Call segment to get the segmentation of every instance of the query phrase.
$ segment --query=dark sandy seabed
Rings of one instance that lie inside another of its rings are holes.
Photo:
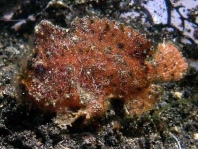
[[[111,107],[102,118],[95,121],[88,125],[81,126],[81,119],[77,120],[72,127],[60,128],[53,123],[52,118],[56,115],[53,113],[44,113],[32,106],[16,101],[16,85],[13,80],[13,76],[17,76],[21,65],[20,61],[25,58],[28,47],[32,47],[32,40],[34,32],[34,26],[44,19],[49,20],[55,24],[64,27],[70,27],[70,23],[75,17],[92,16],[98,16],[101,18],[107,17],[124,23],[147,34],[147,36],[154,44],[160,42],[164,39],[174,41],[181,47],[181,51],[186,59],[196,66],[198,63],[198,46],[195,41],[198,37],[198,25],[195,18],[198,13],[198,6],[191,10],[186,19],[179,13],[180,19],[193,23],[195,28],[194,39],[184,36],[185,27],[183,32],[170,24],[171,10],[179,11],[179,7],[173,7],[173,1],[164,0],[168,7],[167,11],[169,20],[167,24],[154,24],[152,17],[148,10],[141,5],[146,3],[150,0],[133,1],[131,4],[129,0],[64,0],[60,3],[52,0],[50,4],[48,0],[15,0],[8,2],[0,0],[0,15],[2,19],[0,21],[0,149],[46,149],[64,149],[89,148],[93,149],[100,148],[124,148],[128,149],[133,148],[153,148],[157,149],[162,148],[169,148],[173,149],[182,148],[189,148],[194,149],[198,148],[198,70],[190,66],[187,74],[181,81],[162,84],[164,93],[160,96],[160,100],[154,109],[138,118],[123,118],[123,103],[116,101],[112,101]],[[120,15],[127,12],[135,12],[138,16],[131,18],[121,18]]]

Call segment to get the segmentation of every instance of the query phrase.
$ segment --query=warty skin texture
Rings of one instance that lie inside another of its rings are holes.
[[[107,19],[100,19],[96,17],[76,18],[72,23],[72,28],[66,29],[56,26],[45,20],[41,21],[35,28],[35,45],[33,54],[28,58],[27,65],[24,70],[23,75],[19,82],[23,86],[26,100],[36,106],[45,111],[57,112],[57,117],[55,121],[60,124],[70,124],[80,117],[84,116],[84,123],[88,122],[93,118],[98,117],[103,115],[109,106],[111,99],[116,99],[123,100],[124,104],[124,109],[127,115],[140,115],[152,108],[160,95],[161,89],[156,83],[161,82],[176,81],[182,78],[187,69],[187,64],[176,46],[170,43],[163,43],[158,45],[156,51],[151,50],[150,42],[142,35],[132,29],[132,28]]]

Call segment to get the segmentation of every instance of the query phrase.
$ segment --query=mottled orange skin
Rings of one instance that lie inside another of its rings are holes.
[[[24,78],[19,81],[24,85],[26,92],[25,96],[30,102],[47,111],[53,111],[57,113],[57,123],[71,124],[74,120],[80,116],[85,116],[85,123],[91,118],[103,115],[109,104],[109,99],[116,98],[124,101],[126,114],[135,114],[139,115],[148,110],[153,106],[157,99],[161,89],[153,83],[180,79],[186,71],[187,65],[177,48],[171,44],[160,44],[154,54],[148,41],[144,36],[135,31],[131,28],[107,19],[85,17],[81,19],[75,19],[72,23],[72,29],[65,29],[55,26],[49,22],[44,20],[35,27],[35,46],[33,55],[29,57],[24,73]],[[150,58],[150,62],[145,60]],[[175,62],[174,66],[171,62]]]

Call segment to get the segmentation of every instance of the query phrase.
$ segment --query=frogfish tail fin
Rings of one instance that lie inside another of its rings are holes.
[[[185,59],[182,55],[181,53],[176,46],[170,43],[162,43],[158,45],[157,50],[154,56],[154,62],[156,73],[156,77],[157,81],[167,82],[168,81],[176,81],[180,79],[185,75],[187,71],[188,65]]]

